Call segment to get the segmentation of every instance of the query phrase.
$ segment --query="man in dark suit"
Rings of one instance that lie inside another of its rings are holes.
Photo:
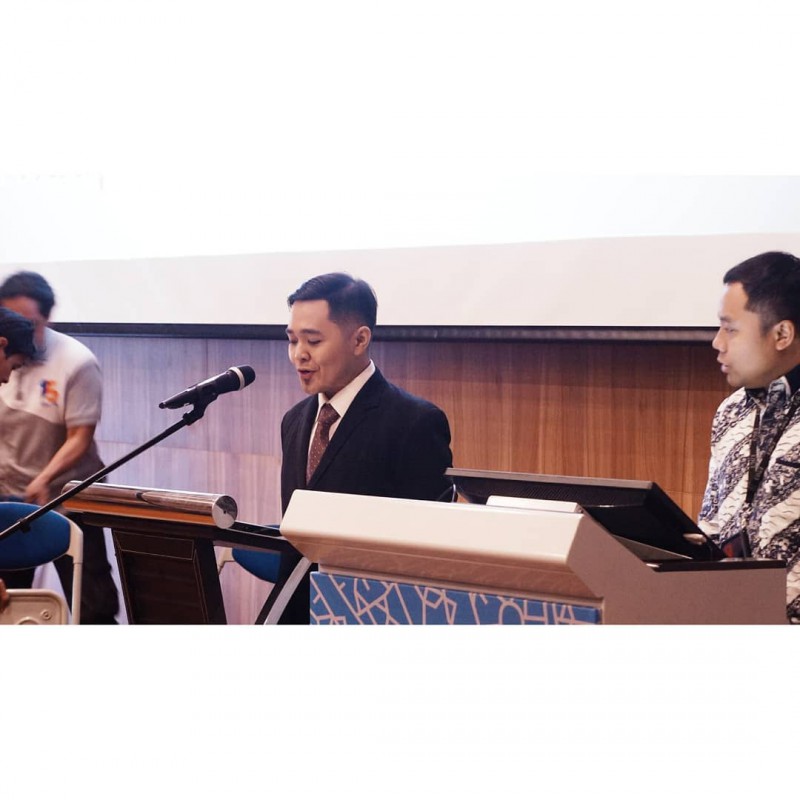
[[[282,505],[284,513],[295,489],[427,500],[452,500],[452,482],[443,474],[452,464],[449,423],[440,408],[389,383],[372,363],[369,352],[377,314],[377,299],[369,284],[342,273],[332,273],[309,279],[287,299],[291,310],[288,328],[289,354],[304,391],[311,396],[285,413],[281,429],[283,458],[281,478]],[[299,590],[296,599],[304,597]]]
[[[291,316],[287,330],[290,357],[304,390],[311,396],[293,407],[282,420],[282,501],[284,513],[295,488],[307,488],[313,490],[427,500],[451,499],[452,483],[443,473],[452,465],[449,424],[443,412],[431,403],[408,393],[386,381],[370,359],[369,350],[377,312],[377,299],[368,284],[340,272],[311,278],[289,297]],[[332,410],[330,423],[324,422],[328,405]]]

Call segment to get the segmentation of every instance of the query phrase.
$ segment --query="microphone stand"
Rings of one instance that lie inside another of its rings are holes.
[[[183,428],[188,426],[202,418],[208,405],[217,399],[218,395],[214,394],[209,396],[200,398],[195,402],[193,408],[184,414],[182,419],[136,449],[113,463],[103,468],[71,489],[63,493],[48,503],[15,523],[0,533],[0,541],[19,530],[28,531],[32,522],[103,478],[111,472]]]

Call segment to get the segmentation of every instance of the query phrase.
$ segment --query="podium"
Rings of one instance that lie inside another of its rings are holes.
[[[268,609],[274,608],[279,616],[297,582],[290,579],[294,570],[305,563],[295,548],[284,539],[276,528],[237,522],[238,507],[230,496],[95,483],[64,503],[64,508],[81,521],[111,530],[118,564],[122,591],[129,624],[226,624],[226,618],[214,547],[220,545],[281,552],[281,575],[267,601]]]
[[[786,622],[786,577],[783,562],[768,560],[695,561],[688,559],[653,561],[623,544],[583,510],[556,503],[550,509],[444,503],[313,492],[299,490],[294,493],[280,528],[284,537],[320,568],[312,574],[311,617],[315,624],[485,624],[489,623],[778,624]]]

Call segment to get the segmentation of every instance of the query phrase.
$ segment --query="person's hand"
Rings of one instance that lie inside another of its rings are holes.
[[[49,502],[50,498],[50,491],[48,482],[42,479],[41,476],[36,476],[26,488],[25,493],[25,500],[26,502],[42,506]]]
[[[10,603],[10,598],[6,589],[5,583],[0,578],[0,612],[1,614]]]

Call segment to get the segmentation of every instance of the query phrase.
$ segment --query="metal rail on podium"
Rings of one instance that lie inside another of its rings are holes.
[[[733,559],[700,562],[687,558],[653,560],[658,548],[644,549],[614,536],[578,506],[546,502],[536,508],[444,503],[300,491],[295,491],[281,525],[282,534],[320,568],[312,576],[312,621],[321,624],[458,624],[576,622],[615,623],[786,623],[786,575],[781,561]]]
[[[231,496],[96,483],[66,501],[63,507],[88,524],[110,529],[113,537],[128,620],[130,624],[226,624],[226,619],[214,548],[214,544],[280,552],[282,560],[281,576],[270,594],[269,605],[285,602],[286,580],[302,557],[281,535],[277,528],[237,522],[238,507]]]

